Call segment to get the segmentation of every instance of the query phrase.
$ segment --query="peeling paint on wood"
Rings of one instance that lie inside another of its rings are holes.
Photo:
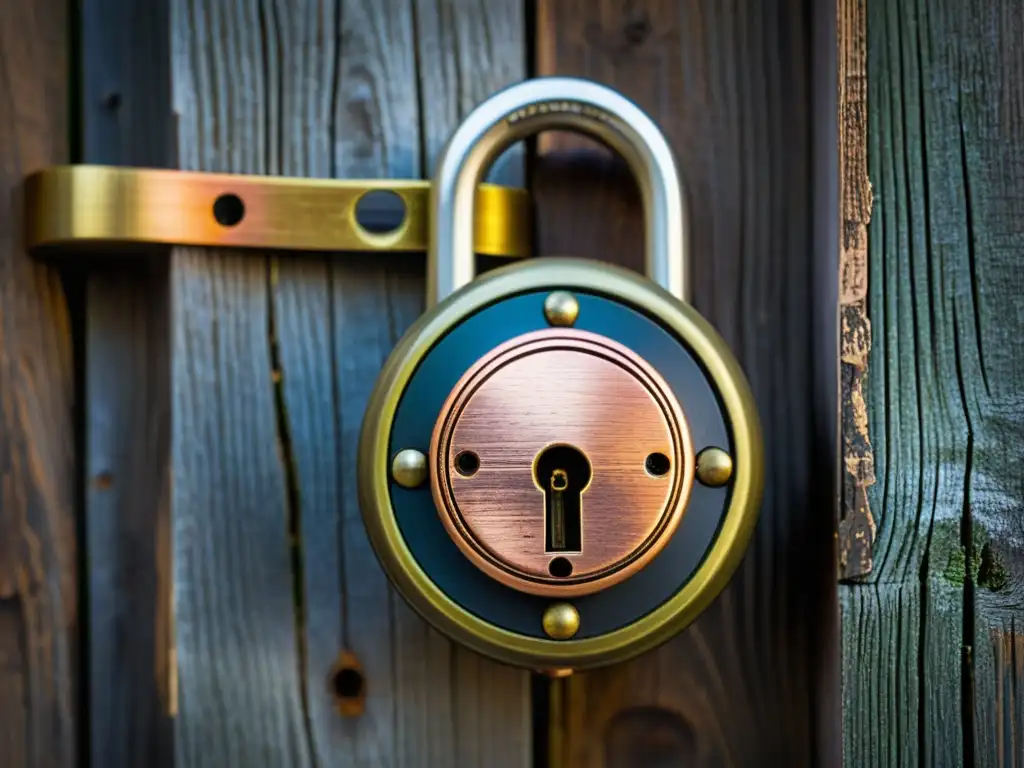
[[[840,314],[841,399],[843,448],[843,479],[841,512],[839,524],[839,569],[842,580],[861,577],[871,572],[875,526],[866,489],[875,482],[874,460],[869,431],[869,418],[864,396],[864,380],[868,372],[868,360],[871,347],[871,325],[867,315],[868,265],[868,228],[872,206],[872,190],[867,168],[867,127],[866,0],[839,0],[839,156],[841,189]]]
[[[867,303],[871,316],[870,375],[861,379],[878,482],[865,487],[875,525],[869,572],[842,586],[844,745],[847,766],[1011,766],[1020,764],[1022,705],[1011,692],[1020,680],[1017,660],[1024,591],[1024,362],[1019,341],[1024,316],[1020,255],[1024,250],[1024,88],[1018,74],[1024,61],[1022,0],[867,0],[867,156],[875,200],[869,224]],[[846,356],[862,366],[864,343],[854,335]],[[851,476],[868,476],[855,451],[847,465]],[[863,302],[859,279],[851,281],[848,299]]]

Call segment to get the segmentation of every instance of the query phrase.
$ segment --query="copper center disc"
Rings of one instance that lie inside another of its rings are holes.
[[[508,586],[533,594],[568,597],[596,592],[628,577],[654,558],[678,527],[692,487],[695,459],[683,411],[666,383],[648,363],[624,346],[594,333],[560,328],[527,333],[498,346],[465,373],[447,399],[433,430],[430,454],[432,492],[442,521],[457,546],[477,567]],[[551,539],[550,457],[575,456],[584,462],[569,464],[568,511],[570,537]]]

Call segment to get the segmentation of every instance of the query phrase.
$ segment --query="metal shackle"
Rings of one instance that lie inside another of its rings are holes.
[[[688,301],[687,225],[682,186],[671,148],[656,123],[633,102],[612,89],[589,80],[564,77],[544,77],[525,81],[497,92],[474,109],[452,135],[441,154],[432,185],[430,201],[431,227],[428,256],[426,306],[430,308],[475,278],[474,227],[475,190],[492,162],[513,143],[545,130],[568,130],[600,139],[625,159],[638,181],[644,210],[645,262],[648,277],[681,301]]]

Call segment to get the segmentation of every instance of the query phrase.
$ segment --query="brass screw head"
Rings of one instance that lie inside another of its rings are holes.
[[[580,615],[576,608],[568,603],[554,603],[545,610],[542,620],[543,629],[548,636],[556,640],[567,640],[571,638],[577,633],[580,623]]]
[[[701,451],[697,458],[697,478],[703,485],[711,487],[721,487],[729,481],[733,472],[733,463],[732,458],[725,450],[715,447],[710,447]]]
[[[423,453],[415,449],[403,449],[394,456],[391,469],[394,481],[405,488],[416,488],[423,484],[427,477],[427,459]]]
[[[579,312],[579,305],[577,300],[571,293],[564,291],[554,291],[547,296],[544,303],[544,313],[549,325],[554,326],[568,327],[575,325]]]

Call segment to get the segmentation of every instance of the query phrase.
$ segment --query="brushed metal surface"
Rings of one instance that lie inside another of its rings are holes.
[[[134,243],[335,252],[420,251],[427,250],[430,182],[418,180],[363,180],[313,179],[85,165],[51,166],[28,177],[25,182],[26,237],[29,248],[58,246],[62,249]],[[515,257],[530,256],[531,211],[528,193],[521,189],[481,183],[474,194],[476,217],[472,223],[473,250],[486,255]],[[365,194],[379,190],[392,191],[402,199],[406,213],[403,223],[393,232],[373,234],[357,224],[355,208]],[[240,220],[233,226],[220,225],[212,212],[216,201],[223,195],[235,195],[243,206]]]
[[[448,398],[436,424],[430,450],[432,492],[444,525],[463,553],[493,578],[528,593],[567,597],[595,592],[628,577],[652,558],[674,532],[685,509],[694,475],[694,456],[684,412],[667,385],[647,363],[623,345],[593,333],[561,328],[531,332],[502,344],[468,370]],[[581,546],[578,552],[547,551],[545,537],[545,492],[533,468],[538,457],[548,446],[567,443],[583,453],[590,462],[591,478],[581,497]],[[466,450],[479,456],[479,467],[468,477],[459,473],[455,458]],[[652,476],[644,464],[651,453],[664,454],[671,462],[668,473]],[[557,578],[549,573],[550,562],[560,556],[572,563],[572,576]]]

